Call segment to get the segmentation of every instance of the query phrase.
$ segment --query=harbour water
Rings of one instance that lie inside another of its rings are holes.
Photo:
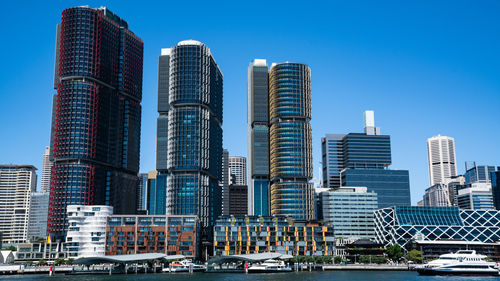
[[[236,274],[214,273],[196,273],[192,274],[186,273],[169,274],[165,273],[153,274],[130,274],[126,275],[122,274],[109,276],[109,275],[66,276],[62,274],[50,277],[47,275],[20,275],[0,276],[0,281],[6,280],[31,281],[41,281],[45,280],[56,281],[68,280],[77,281],[99,281],[97,280],[116,281],[140,280],[147,281],[157,280],[174,281],[206,281],[210,280],[225,281],[254,281],[258,280],[271,281],[353,281],[363,280],[376,281],[382,280],[399,281],[405,280],[418,281],[442,281],[446,280],[481,281],[500,280],[498,277],[442,276],[419,276],[415,271],[338,271],[317,271],[315,272],[272,273],[270,274]]]

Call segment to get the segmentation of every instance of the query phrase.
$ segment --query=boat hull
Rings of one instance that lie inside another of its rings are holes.
[[[496,270],[452,270],[446,269],[426,268],[417,268],[416,271],[421,275],[452,275],[473,276],[499,276],[499,272]]]
[[[248,269],[248,273],[283,273],[292,272],[292,269],[290,268],[286,268],[288,269],[282,269],[278,270],[274,269]]]

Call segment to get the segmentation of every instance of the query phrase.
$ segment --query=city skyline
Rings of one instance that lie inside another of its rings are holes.
[[[224,146],[233,155],[248,156],[246,144],[239,136],[246,135],[246,74],[248,63],[255,58],[265,58],[269,61],[291,60],[307,64],[312,68],[312,114],[314,169],[316,180],[321,154],[320,138],[329,133],[362,132],[361,113],[369,108],[377,112],[377,125],[384,128],[384,134],[391,135],[393,150],[393,169],[410,169],[413,204],[419,200],[428,186],[426,139],[438,134],[455,137],[458,171],[464,171],[464,161],[474,160],[483,165],[497,165],[500,153],[494,145],[499,133],[494,132],[495,109],[500,105],[498,76],[500,56],[495,52],[500,43],[493,35],[498,31],[493,11],[498,10],[498,3],[490,3],[480,7],[472,7],[477,17],[467,18],[470,7],[463,4],[437,6],[431,11],[426,11],[426,3],[419,4],[413,12],[395,8],[398,13],[386,13],[373,19],[372,10],[386,7],[371,7],[371,3],[359,8],[335,4],[326,18],[333,22],[314,19],[303,27],[292,24],[278,33],[282,26],[271,24],[267,31],[260,25],[253,27],[238,18],[242,14],[228,15],[227,6],[216,12],[214,25],[211,31],[200,28],[199,21],[170,28],[159,21],[157,11],[129,4],[88,1],[90,7],[106,6],[129,22],[133,29],[145,42],[141,154],[140,171],[146,172],[154,169],[157,109],[157,58],[162,47],[175,45],[178,41],[192,38],[206,43],[211,49],[225,75],[224,102]],[[7,105],[0,116],[5,121],[0,128],[10,138],[2,140],[2,163],[31,164],[37,167],[40,175],[43,150],[49,144],[53,89],[51,87],[55,39],[55,26],[60,20],[60,13],[66,8],[82,4],[71,1],[45,4],[33,3],[33,8],[25,11],[29,20],[7,30],[6,36],[19,41],[14,50],[11,46],[2,46],[2,52],[19,61],[7,58],[0,85],[2,104]],[[22,34],[34,21],[38,25],[37,32],[27,41],[14,32]],[[368,17],[361,23],[357,23],[347,17],[354,14]],[[13,14],[1,19],[4,26],[13,18]],[[324,24],[313,33],[307,29]],[[270,5],[268,12],[277,11],[278,7]],[[381,30],[388,27],[396,29],[388,33]],[[285,10],[291,12],[299,10],[292,6]],[[263,40],[259,43],[252,42],[257,36]],[[227,24],[228,20],[235,21],[229,29]],[[435,109],[432,104],[447,104]],[[370,20],[375,20],[372,27],[366,25]],[[462,38],[471,39],[474,43],[465,42]],[[21,83],[29,77],[31,83]],[[194,13],[203,13],[202,7]],[[350,34],[359,33],[359,38]]]

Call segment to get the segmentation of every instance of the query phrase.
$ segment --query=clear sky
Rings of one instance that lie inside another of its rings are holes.
[[[476,161],[480,164],[500,165],[499,130],[500,88],[500,1],[281,1],[123,1],[2,1],[0,21],[1,40],[0,95],[0,163],[32,164],[41,169],[43,149],[49,143],[56,24],[60,22],[62,9],[86,4],[94,7],[105,6],[128,22],[130,29],[145,41],[142,113],[141,171],[146,172],[155,168],[157,65],[160,49],[170,47],[185,39],[197,39],[207,44],[224,74],[224,146],[233,155],[247,155],[246,98],[247,66],[255,58],[264,58],[271,62],[293,61],[308,64],[312,71],[312,122],[315,177],[319,175],[320,139],[327,133],[363,132],[363,110],[374,109],[376,123],[382,133],[391,135],[393,164],[391,169],[410,169],[412,203],[419,201],[428,185],[426,138],[439,134],[455,137],[459,173],[463,173],[465,161]]]

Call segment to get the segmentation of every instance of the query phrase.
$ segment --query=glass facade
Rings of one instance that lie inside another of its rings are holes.
[[[66,206],[70,204],[85,205],[112,205],[116,213],[135,213],[137,205],[136,201],[137,175],[139,168],[140,128],[141,114],[143,41],[128,30],[128,24],[105,8],[76,7],[64,10],[57,36],[56,82],[57,90],[55,117],[53,125],[53,140],[52,155],[54,162],[52,170],[48,225],[48,232],[58,237],[64,236],[67,228]]]
[[[250,64],[248,69],[247,94],[247,105],[248,145],[248,171],[250,177],[248,203],[248,208],[249,214],[258,215],[269,215],[269,193],[269,114],[268,107],[269,103],[268,84],[268,67],[265,60],[256,60]]]
[[[494,207],[495,209],[500,210],[500,171],[495,172],[491,173],[492,185],[492,195]]]
[[[373,212],[378,209],[377,194],[374,192],[359,191],[358,189],[366,189],[354,187],[352,188],[341,188],[335,191],[326,191],[320,193],[320,197],[322,209],[322,218],[325,223],[333,226],[336,239],[374,239],[375,235],[374,215]]]
[[[294,63],[281,63],[272,65],[269,75],[270,159],[270,199],[271,215],[280,215],[289,216],[299,219],[314,219],[314,186],[309,182],[312,178],[312,140],[310,120],[311,114],[310,70],[307,65]]]
[[[180,42],[170,50],[170,56],[169,83],[168,140],[167,166],[168,170],[167,189],[167,214],[176,215],[195,215],[199,217],[204,228],[210,232],[217,218],[222,212],[222,192],[218,182],[222,180],[222,109],[223,77],[208,47],[201,42],[190,40]]]
[[[398,206],[381,209],[375,211],[375,219],[376,241],[384,245],[397,244],[403,247],[409,246],[412,240],[422,240],[431,241],[448,240],[475,241],[487,243],[497,242],[500,238],[500,212],[495,210],[462,210],[457,207],[437,207],[409,206],[402,207]]]
[[[342,186],[360,186],[367,187],[369,192],[375,192],[378,196],[378,208],[384,208],[392,206],[407,206],[411,205],[410,193],[409,174],[408,170],[367,169],[344,169],[341,173]]]
[[[322,140],[322,163],[323,187],[335,188],[340,187],[341,183],[340,178],[340,173],[343,168],[344,170],[343,145],[342,139],[346,136],[339,134],[327,134]]]
[[[466,184],[476,183],[480,182],[481,183],[490,183],[491,181],[491,174],[497,170],[495,166],[475,166],[475,163],[473,168],[467,170],[464,176],[465,176],[465,180]]]

